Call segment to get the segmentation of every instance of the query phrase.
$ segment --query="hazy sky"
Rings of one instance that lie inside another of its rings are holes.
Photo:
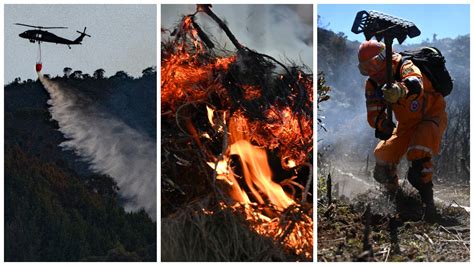
[[[313,5],[234,5],[214,4],[212,9],[214,13],[227,23],[228,26],[240,43],[241,43],[253,50],[270,55],[284,62],[287,58],[301,66],[302,62],[312,69],[313,63],[313,46],[312,42],[313,34]],[[172,29],[180,20],[184,14],[192,14],[196,9],[196,5],[165,5],[161,5],[161,16],[162,28]],[[221,45],[230,50],[235,49],[232,44],[217,24],[204,13],[197,14],[197,21],[209,35]],[[169,37],[169,32],[161,35],[165,39]]]
[[[82,31],[87,26],[86,33],[92,36],[91,38],[85,37],[81,45],[73,45],[70,50],[66,45],[50,43],[41,43],[42,48],[43,74],[62,75],[64,66],[70,67],[74,70],[80,70],[91,75],[97,68],[104,68],[107,76],[114,75],[118,70],[123,70],[133,76],[140,76],[143,69],[152,66],[156,66],[157,49],[156,22],[156,5],[5,5],[5,27],[4,31],[5,41],[5,83],[11,82],[14,78],[19,77],[23,79],[36,78],[35,67],[38,51],[38,44],[17,36],[30,28],[14,25],[14,23],[20,23],[45,26],[65,26],[69,29],[55,29],[47,30],[59,36],[74,41],[79,35],[76,30]]]
[[[450,5],[420,4],[404,4],[400,5],[390,4],[320,4],[318,7],[318,14],[321,18],[320,24],[327,25],[327,28],[337,32],[342,32],[346,34],[349,40],[353,40],[364,41],[363,34],[355,34],[350,31],[357,12],[363,10],[375,10],[411,21],[420,29],[421,35],[412,39],[408,38],[404,43],[419,43],[427,38],[431,40],[435,32],[438,39],[449,37],[454,38],[460,35],[464,35],[469,34],[470,30],[469,11],[469,5],[455,4]]]

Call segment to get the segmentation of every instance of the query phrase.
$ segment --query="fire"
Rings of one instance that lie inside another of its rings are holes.
[[[212,126],[215,126],[214,119],[214,110],[208,106],[206,106],[207,113],[208,119],[209,121]]]
[[[225,153],[231,155],[236,155],[240,158],[245,181],[252,194],[260,204],[270,203],[283,210],[295,202],[286,194],[281,186],[272,180],[272,172],[268,163],[267,155],[265,149],[251,144],[249,140],[250,133],[247,119],[238,112],[230,120],[228,132],[230,137],[230,145]],[[237,176],[229,168],[228,157],[226,156],[224,160],[219,160],[217,163],[208,161],[208,165],[216,171],[218,179],[225,180],[232,188],[231,196],[237,201],[241,203],[250,203],[249,198],[245,191],[241,189],[237,181]],[[211,125],[215,128],[214,117],[214,110],[206,105],[208,119]],[[266,200],[261,196],[260,191],[265,196]]]
[[[258,148],[252,145],[248,141],[240,140],[231,145],[230,150],[230,155],[238,155],[242,161],[242,166],[246,183],[252,192],[253,196],[255,196],[260,204],[264,204],[266,203],[259,192],[261,190],[263,194],[268,197],[269,202],[282,209],[283,210],[295,202],[287,196],[280,185],[272,181],[272,173],[268,164],[266,152],[264,149]]]
[[[230,121],[229,128],[231,143],[229,150],[230,155],[238,155],[241,161],[245,182],[252,194],[261,205],[267,203],[261,195],[260,192],[267,198],[267,201],[282,210],[294,203],[294,201],[287,195],[285,193],[280,185],[272,181],[272,172],[268,163],[267,155],[265,149],[254,146],[249,142],[249,128],[246,119],[237,113]],[[246,195],[235,195],[234,192],[232,196],[236,199],[249,197]],[[241,188],[233,190],[237,193],[246,194]],[[240,202],[244,203],[248,202]]]
[[[306,143],[307,140],[312,138],[312,122],[307,119],[301,119],[288,107],[281,108],[271,107],[265,114],[269,122],[262,126],[270,134],[263,135],[262,139],[255,140],[260,143],[263,142],[268,143],[270,148],[280,148],[280,155],[282,159],[282,166],[289,168],[293,168],[294,166],[299,165],[306,160],[307,154],[312,148],[312,143]],[[286,164],[285,159],[289,162],[291,161],[291,164]]]
[[[228,178],[229,172],[228,166],[227,159],[223,159],[225,160],[218,161],[217,164],[212,162],[207,162],[208,165],[213,169],[214,169],[217,175],[216,178],[218,180],[222,180],[226,182],[227,182],[228,185],[233,186],[234,184],[234,182],[230,179]]]
[[[244,95],[243,96],[245,100],[249,100],[250,101],[258,98],[261,97],[261,88],[258,86],[244,85],[242,86],[244,93]]]
[[[260,76],[248,77],[247,69],[253,67],[251,53],[240,50],[236,53],[210,51],[206,42],[201,41],[203,33],[194,21],[194,15],[184,16],[175,34],[175,40],[162,48],[161,91],[162,116],[171,116],[171,120],[175,120],[182,131],[179,121],[186,115],[180,115],[179,110],[192,105],[195,111],[186,112],[188,127],[204,140],[200,143],[199,137],[194,138],[196,143],[212,172],[217,184],[234,200],[233,204],[221,203],[221,208],[230,208],[236,212],[244,215],[250,226],[258,234],[273,238],[298,254],[312,257],[313,221],[310,212],[312,205],[298,200],[295,196],[295,187],[303,191],[304,187],[294,181],[295,177],[280,183],[274,181],[274,175],[268,161],[267,153],[271,152],[281,158],[281,165],[286,169],[296,169],[308,160],[308,156],[312,151],[312,77],[299,71],[277,74],[272,70],[267,72],[275,79],[267,84],[256,81]],[[286,185],[290,186],[293,193],[289,194],[283,189]],[[266,67],[268,62],[261,63],[255,67]],[[220,152],[216,152],[216,146],[221,148]],[[281,90],[286,91],[280,97]],[[207,123],[201,117],[207,118]],[[251,82],[245,83],[248,78]]]
[[[229,68],[230,64],[234,63],[236,60],[236,56],[229,56],[231,57],[223,58],[217,58],[217,59],[214,65],[215,65],[215,68],[219,70],[226,70]]]
[[[208,133],[206,132],[204,132],[201,136],[201,137],[211,140],[212,139]]]
[[[221,160],[223,161],[218,161],[218,163],[216,164],[212,162],[208,162],[208,164],[211,168],[215,169],[216,173],[219,175],[225,175],[229,174],[227,162],[226,160]]]
[[[312,231],[313,223],[311,216],[299,213],[298,221],[293,223],[294,228],[287,232],[286,229],[291,225],[285,225],[280,217],[277,215],[289,209],[297,209],[301,207],[283,190],[282,186],[272,180],[272,172],[268,162],[267,154],[264,148],[252,145],[249,140],[250,136],[248,121],[242,114],[238,113],[230,118],[229,128],[230,144],[225,154],[236,155],[240,158],[243,173],[243,177],[237,176],[230,168],[229,157],[225,156],[225,159],[217,162],[217,168],[215,163],[208,162],[208,165],[216,171],[218,180],[224,180],[230,188],[230,195],[238,203],[230,207],[224,204],[220,207],[236,210],[242,210],[253,229],[259,234],[277,239],[285,236],[283,244],[295,250],[297,254],[303,254],[311,258],[312,241],[313,237]],[[250,197],[247,193],[239,184],[238,179],[244,178],[246,185],[250,191],[253,198],[257,200],[258,205],[251,201]],[[273,218],[262,213],[270,211],[268,209],[262,210],[255,206],[272,206],[273,210],[271,213]],[[212,109],[208,108],[212,114],[211,116],[208,112],[209,122],[214,117]],[[287,164],[294,168],[294,161],[290,159]]]
[[[221,203],[220,208],[230,209],[237,214],[242,213],[246,214],[246,219],[254,231],[261,235],[272,238],[279,241],[283,238],[282,244],[288,248],[294,250],[296,254],[305,256],[308,258],[312,258],[313,240],[313,221],[312,217],[301,213],[298,205],[290,205],[295,207],[290,209],[285,215],[283,212],[278,213],[287,220],[279,218],[270,218],[262,213],[266,210],[254,204],[242,204],[238,203],[231,206]],[[297,220],[297,222],[292,223],[292,218]],[[210,216],[213,213],[206,210]]]
[[[161,77],[161,97],[164,109],[170,108],[174,110],[182,104],[191,101],[205,101],[211,94],[216,92],[220,95],[226,96],[225,88],[219,82],[223,72],[227,71],[231,64],[236,61],[236,56],[218,57],[211,60],[200,60],[203,55],[207,52],[199,37],[191,16],[185,16],[181,23],[181,27],[176,34],[176,39],[172,46],[166,47],[162,58]]]
[[[225,70],[236,57],[229,57],[219,61],[205,63],[197,62],[195,56],[186,52],[182,52],[170,56],[163,61],[161,71],[161,94],[162,102],[174,109],[181,104],[187,101],[205,101],[211,94],[216,91],[225,95],[225,88],[219,84],[219,72]]]
[[[284,162],[283,166],[290,169],[295,167],[297,166],[295,161],[294,160],[287,157],[285,157],[284,159],[283,157],[283,162]]]

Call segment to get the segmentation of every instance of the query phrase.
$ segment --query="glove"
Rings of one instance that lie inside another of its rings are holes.
[[[376,129],[375,133],[375,137],[380,139],[383,140],[387,140],[391,137],[395,127],[395,125],[392,120],[391,122],[389,119],[384,119],[380,124],[380,126],[377,126]]]
[[[393,83],[391,87],[389,89],[386,84],[382,87],[383,97],[387,102],[391,103],[395,103],[401,98],[406,96],[406,91],[404,87],[400,84],[396,82],[397,83]]]

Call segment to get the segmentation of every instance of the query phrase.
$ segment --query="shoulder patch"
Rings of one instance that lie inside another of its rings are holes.
[[[411,112],[415,112],[417,111],[419,107],[419,103],[418,100],[413,100],[410,105],[410,110]]]
[[[413,68],[411,67],[413,66],[407,66],[409,67],[404,67],[402,71],[401,76],[402,78],[407,76],[414,72]]]

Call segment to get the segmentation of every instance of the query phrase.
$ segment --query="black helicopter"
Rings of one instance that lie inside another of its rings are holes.
[[[64,38],[59,37],[56,35],[47,31],[42,30],[45,29],[65,29],[68,27],[47,27],[30,25],[19,23],[15,23],[15,25],[25,26],[28,27],[35,28],[35,30],[28,30],[18,35],[26,39],[33,43],[37,42],[39,43],[43,42],[47,42],[67,45],[71,49],[70,45],[79,45],[82,41],[85,36],[92,37],[85,33],[87,27],[85,27],[83,32],[77,31],[80,35],[77,39],[73,40],[69,40]]]

